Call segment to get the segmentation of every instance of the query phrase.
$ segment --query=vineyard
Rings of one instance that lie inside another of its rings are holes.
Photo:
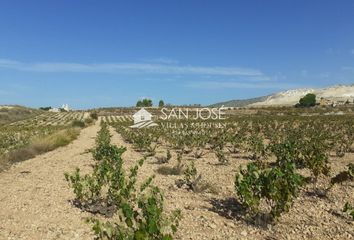
[[[125,123],[132,123],[133,118],[132,117],[128,115],[120,116],[108,115],[110,116],[103,116],[101,117],[101,121],[104,122],[109,123],[109,124],[118,122]]]
[[[87,112],[68,112],[54,113],[48,112],[39,115],[33,118],[15,122],[10,124],[10,126],[34,126],[32,127],[41,126],[65,126],[69,125],[75,120],[81,121],[85,121],[85,119],[88,119],[90,114]]]
[[[354,0],[291,0],[221,1],[183,0],[132,1],[46,0],[0,0],[0,240],[354,240]]]
[[[247,237],[251,239],[276,234],[275,239],[289,238],[294,239],[301,236],[305,238],[353,238],[353,194],[354,166],[353,162],[354,120],[336,116],[290,117],[255,116],[251,117],[232,117],[225,120],[200,122],[187,120],[160,122],[160,127],[137,129],[131,129],[132,118],[125,116],[101,116],[102,128],[97,138],[97,148],[93,150],[96,161],[92,175],[81,176],[79,168],[73,175],[66,175],[66,179],[74,189],[78,206],[85,211],[103,215],[113,220],[106,223],[96,219],[89,220],[99,239],[139,239],[140,234],[145,239],[172,239],[178,225],[181,230],[176,233],[177,238],[206,239],[225,239],[235,236]],[[157,206],[151,206],[155,212],[141,216],[138,208],[144,209],[149,207],[147,202],[139,200],[147,187],[154,189],[149,195],[154,203],[163,205],[158,194],[162,191],[168,203],[167,207],[172,215],[173,231],[164,236],[162,208],[158,210]],[[136,165],[132,164],[131,172],[128,179],[124,181],[124,155],[128,148],[129,156],[134,158]],[[107,124],[120,136],[123,147],[119,149],[112,145]],[[138,175],[147,179],[140,191],[136,192],[139,187],[135,187]],[[308,227],[309,219],[319,219]],[[289,227],[289,221],[293,221],[297,228]],[[335,221],[337,225],[324,224]],[[154,226],[145,225],[152,221]],[[108,189],[105,195],[102,189]],[[321,207],[318,211],[317,203]],[[149,231],[151,226],[155,230]],[[127,238],[121,236],[132,236]]]
[[[73,122],[83,122],[87,121],[90,117],[89,113],[79,112],[67,112],[65,113],[44,113],[24,120],[18,121],[8,124],[0,125],[0,156],[4,157],[5,155],[22,148],[28,146],[32,141],[37,139],[41,139],[59,132],[67,130],[73,127]],[[0,170],[1,168],[3,164],[0,164]],[[5,161],[2,159],[1,163]]]
[[[35,236],[39,239],[226,239],[353,239],[354,197],[354,118],[335,115],[309,116],[293,115],[276,116],[268,114],[230,115],[224,120],[172,120],[166,121],[154,119],[158,127],[136,129],[129,127],[134,124],[130,114],[112,115],[100,115],[96,124],[84,128],[78,140],[61,150],[24,162],[9,170],[3,177],[10,189],[14,189],[9,196],[0,195],[9,206],[4,217],[0,213],[0,219],[7,238],[26,239]],[[73,122],[85,119],[85,113],[46,114],[2,127],[8,131],[17,129],[18,133],[8,135],[8,140],[3,141],[3,151],[25,145],[34,136],[45,136],[71,127]],[[31,205],[26,208],[26,200],[18,199],[18,186],[11,182],[14,175],[25,181],[26,176],[37,183],[25,182],[27,191],[32,197]],[[23,217],[37,228],[23,229],[23,234],[15,234],[10,227],[14,224],[22,226]],[[17,202],[22,203],[26,217],[20,214]],[[42,186],[44,192],[35,190],[36,185]],[[43,201],[51,203],[42,209],[37,205],[43,206]],[[48,229],[61,229],[59,233]],[[10,202],[15,196],[17,203]]]

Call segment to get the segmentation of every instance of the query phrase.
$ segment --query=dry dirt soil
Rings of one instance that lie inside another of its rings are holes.
[[[183,176],[162,175],[156,172],[160,166],[174,166],[176,162],[174,153],[173,158],[168,164],[158,164],[155,158],[148,158],[138,174],[141,181],[152,175],[156,175],[154,183],[163,190],[166,202],[165,209],[169,211],[178,208],[182,210],[183,217],[175,239],[306,239],[354,239],[354,224],[349,216],[340,211],[346,201],[354,203],[354,183],[347,183],[336,186],[328,192],[326,197],[316,195],[311,187],[304,189],[296,200],[289,213],[283,214],[275,225],[260,226],[249,222],[244,216],[243,211],[235,198],[234,183],[234,176],[240,165],[245,164],[249,161],[241,155],[231,156],[229,166],[219,165],[214,155],[210,153],[195,162],[198,172],[202,173],[203,180],[209,182],[216,192],[193,193],[184,188],[177,188],[175,182]],[[90,226],[85,223],[84,219],[93,215],[82,211],[71,204],[74,195],[65,180],[63,173],[74,171],[75,167],[80,167],[84,173],[90,171],[93,160],[91,154],[86,151],[93,147],[96,134],[99,129],[99,122],[96,125],[83,129],[79,138],[67,146],[15,165],[5,172],[0,173],[0,239],[94,239]],[[137,152],[131,146],[123,141],[120,135],[112,131],[112,143],[128,147],[123,157],[127,169],[143,156]],[[331,164],[333,175],[344,169],[347,163],[354,161],[354,154],[348,154],[343,158],[331,157]],[[328,180],[321,178],[319,186],[328,184]],[[165,154],[166,149],[160,148],[157,156]]]

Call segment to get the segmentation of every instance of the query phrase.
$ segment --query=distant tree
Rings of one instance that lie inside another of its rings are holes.
[[[304,96],[304,97],[299,100],[299,102],[298,106],[301,107],[311,107],[316,105],[316,95],[311,93],[308,93],[308,94]]]
[[[159,103],[159,107],[164,107],[165,105],[164,101],[162,100],[160,100]]]
[[[39,109],[41,110],[48,111],[53,108],[51,107],[40,107]]]
[[[91,118],[95,120],[98,120],[98,114],[96,112],[92,112],[90,115]]]
[[[150,107],[153,106],[152,100],[150,99],[144,99],[143,101],[143,105],[146,107]]]
[[[153,106],[153,103],[151,99],[150,99],[144,98],[146,99],[140,100],[138,101],[136,105],[136,107],[149,107]]]
[[[143,105],[142,101],[140,100],[136,103],[136,107],[142,107]]]

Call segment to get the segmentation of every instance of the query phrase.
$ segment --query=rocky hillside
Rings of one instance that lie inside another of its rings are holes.
[[[281,92],[268,96],[261,97],[243,100],[234,100],[226,102],[214,104],[211,106],[218,107],[223,105],[227,107],[246,107],[277,106],[287,106],[294,105],[298,103],[299,99],[309,93],[314,93],[317,97],[318,101],[322,98],[332,101],[336,102],[341,101],[348,101],[353,102],[354,98],[354,85],[344,86],[346,85],[337,85],[329,87],[318,89],[309,88],[289,90]]]
[[[249,105],[254,103],[261,102],[265,101],[269,96],[265,96],[261,97],[253,98],[241,100],[234,100],[222,102],[210,105],[210,107],[216,107],[216,108],[224,106],[225,107],[245,107]]]

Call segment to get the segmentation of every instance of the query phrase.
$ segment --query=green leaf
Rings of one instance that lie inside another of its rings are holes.
[[[134,236],[134,240],[147,240],[147,235],[144,231],[140,230],[136,232]]]

